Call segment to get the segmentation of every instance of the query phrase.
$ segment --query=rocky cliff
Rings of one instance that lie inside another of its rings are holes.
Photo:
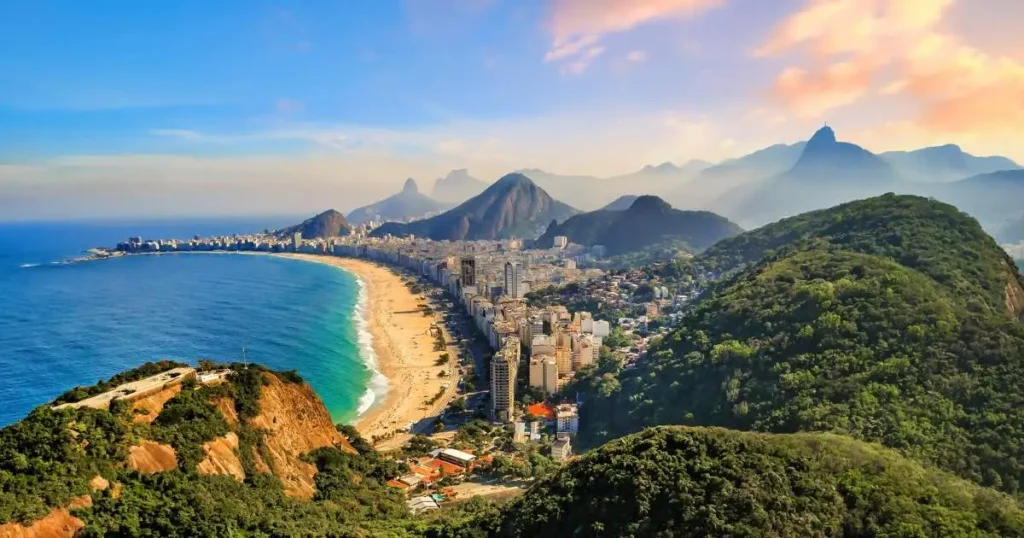
[[[78,512],[97,503],[114,503],[121,492],[121,480],[134,481],[140,474],[124,474],[128,469],[149,477],[178,469],[194,469],[200,475],[225,475],[243,483],[248,472],[272,474],[279,480],[285,496],[308,501],[314,496],[317,467],[302,458],[313,450],[333,447],[350,454],[358,454],[346,438],[338,432],[325,406],[310,386],[293,375],[284,377],[259,368],[249,368],[248,375],[228,376],[228,381],[216,385],[186,384],[169,387],[114,410],[71,409],[42,411],[57,436],[75,458],[85,459],[65,462],[78,472],[87,467],[101,470],[99,475],[76,476],[74,472],[64,472],[47,478],[53,482],[24,493],[37,499],[0,495],[0,502],[11,501],[13,519],[0,517],[0,538],[46,538],[71,537],[89,525],[89,512]],[[211,424],[227,432],[195,445],[195,436],[200,427],[213,432]],[[16,441],[8,448],[25,453],[27,441]],[[55,496],[49,492],[55,489],[72,493]],[[25,424],[42,418],[32,415],[24,420]],[[32,434],[31,426],[25,425],[22,433]],[[38,500],[51,498],[56,500],[42,504]],[[90,424],[97,427],[79,433]],[[20,513],[15,504],[25,507]]]

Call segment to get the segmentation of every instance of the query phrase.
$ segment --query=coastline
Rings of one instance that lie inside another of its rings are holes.
[[[423,315],[419,305],[428,302],[424,296],[413,294],[397,273],[383,266],[365,260],[298,253],[267,253],[273,256],[324,264],[348,271],[356,276],[360,289],[355,321],[360,335],[361,352],[366,354],[363,358],[373,373],[368,385],[369,392],[361,397],[359,415],[353,424],[362,436],[373,443],[431,415],[429,401],[442,391],[444,383],[455,383],[452,377],[439,377],[439,373],[448,369],[448,365],[438,365],[437,360],[444,351],[433,351],[434,339],[429,330],[435,317]],[[374,399],[368,402],[370,393]]]

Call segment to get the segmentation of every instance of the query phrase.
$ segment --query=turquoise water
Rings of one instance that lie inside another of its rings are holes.
[[[243,346],[248,360],[276,369],[295,369],[315,388],[336,421],[350,421],[373,400],[367,389],[373,377],[360,343],[359,284],[353,275],[328,265],[258,255],[190,254],[143,256],[66,265],[53,263],[84,249],[140,233],[144,237],[188,236],[194,233],[242,232],[263,229],[244,222],[191,224],[179,230],[176,224],[161,223],[151,229],[136,224],[111,226],[51,225],[0,226],[0,425],[11,423],[75,385],[87,385],[149,360],[172,359],[193,363],[202,358],[224,361],[240,360]]]

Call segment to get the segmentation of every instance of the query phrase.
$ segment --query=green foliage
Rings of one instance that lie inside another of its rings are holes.
[[[107,380],[99,380],[96,385],[89,387],[76,387],[60,395],[54,400],[54,404],[77,402],[87,398],[110,390],[122,384],[140,380],[175,368],[189,366],[186,364],[168,360],[162,360],[153,362],[148,362],[134,369],[119,373]]]
[[[417,457],[425,455],[439,447],[440,444],[428,437],[423,435],[415,435],[409,440],[403,448],[403,452],[407,455],[413,457]]]
[[[407,466],[393,460],[382,458],[375,451],[358,457],[332,447],[318,449],[307,456],[308,461],[316,465],[318,471],[315,477],[316,492],[313,500],[322,501],[330,501],[333,505],[343,508],[348,515],[358,515],[359,519],[380,518],[398,518],[407,514],[404,497],[400,490],[386,486],[387,480],[394,478],[409,470]]]
[[[269,371],[262,367],[254,365],[245,366],[239,363],[232,363],[232,373],[226,378],[232,388],[235,405],[239,418],[243,422],[255,417],[259,414],[259,402],[262,392],[262,387],[267,384],[265,373]]]
[[[904,266],[918,271],[931,278],[962,300],[972,302],[975,308],[985,308],[992,312],[1005,312],[1005,291],[1008,283],[1021,286],[1024,282],[1007,255],[975,220],[950,205],[921,197],[887,194],[789,218],[717,243],[695,259],[699,264],[717,271],[727,271],[781,254],[785,250],[806,248],[808,242],[823,242],[832,248],[889,258]]]
[[[374,451],[373,447],[369,442],[365,440],[354,426],[338,423],[335,428],[341,433],[360,454],[366,454]]]
[[[534,537],[662,536],[666,537],[943,536],[1003,537],[1024,535],[1024,512],[1015,500],[903,458],[893,452],[842,437],[824,434],[772,435],[742,433],[718,429],[663,427],[620,439],[586,455],[541,482],[501,510],[500,530],[491,536]]]
[[[212,393],[217,390],[206,387],[196,388],[194,383],[188,383],[180,392],[167,402],[153,423],[150,433],[153,439],[171,445],[175,450],[179,467],[187,472],[195,471],[196,465],[205,457],[202,444],[227,434],[229,430],[227,422],[219,410],[210,400]]]
[[[87,493],[89,480],[96,475],[112,475],[114,464],[127,456],[130,432],[123,419],[108,412],[86,408],[53,410],[48,407],[39,407],[19,422],[0,429],[0,524],[10,521],[29,522],[46,514],[52,506],[64,506],[75,496]]]
[[[583,408],[583,430],[591,444],[656,424],[713,425],[770,432],[835,431],[891,447],[985,485],[1016,493],[1024,481],[1024,396],[1018,388],[1024,385],[1024,330],[1001,313],[974,310],[929,276],[882,258],[822,246],[773,257],[735,276],[691,314],[636,368],[624,371],[618,379],[622,389],[595,393]]]

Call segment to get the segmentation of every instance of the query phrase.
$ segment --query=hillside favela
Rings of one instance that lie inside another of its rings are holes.
[[[1024,3],[1007,0],[446,0],[171,2],[9,1],[0,8],[0,538],[189,537],[415,538],[1024,537],[1024,166]]]

